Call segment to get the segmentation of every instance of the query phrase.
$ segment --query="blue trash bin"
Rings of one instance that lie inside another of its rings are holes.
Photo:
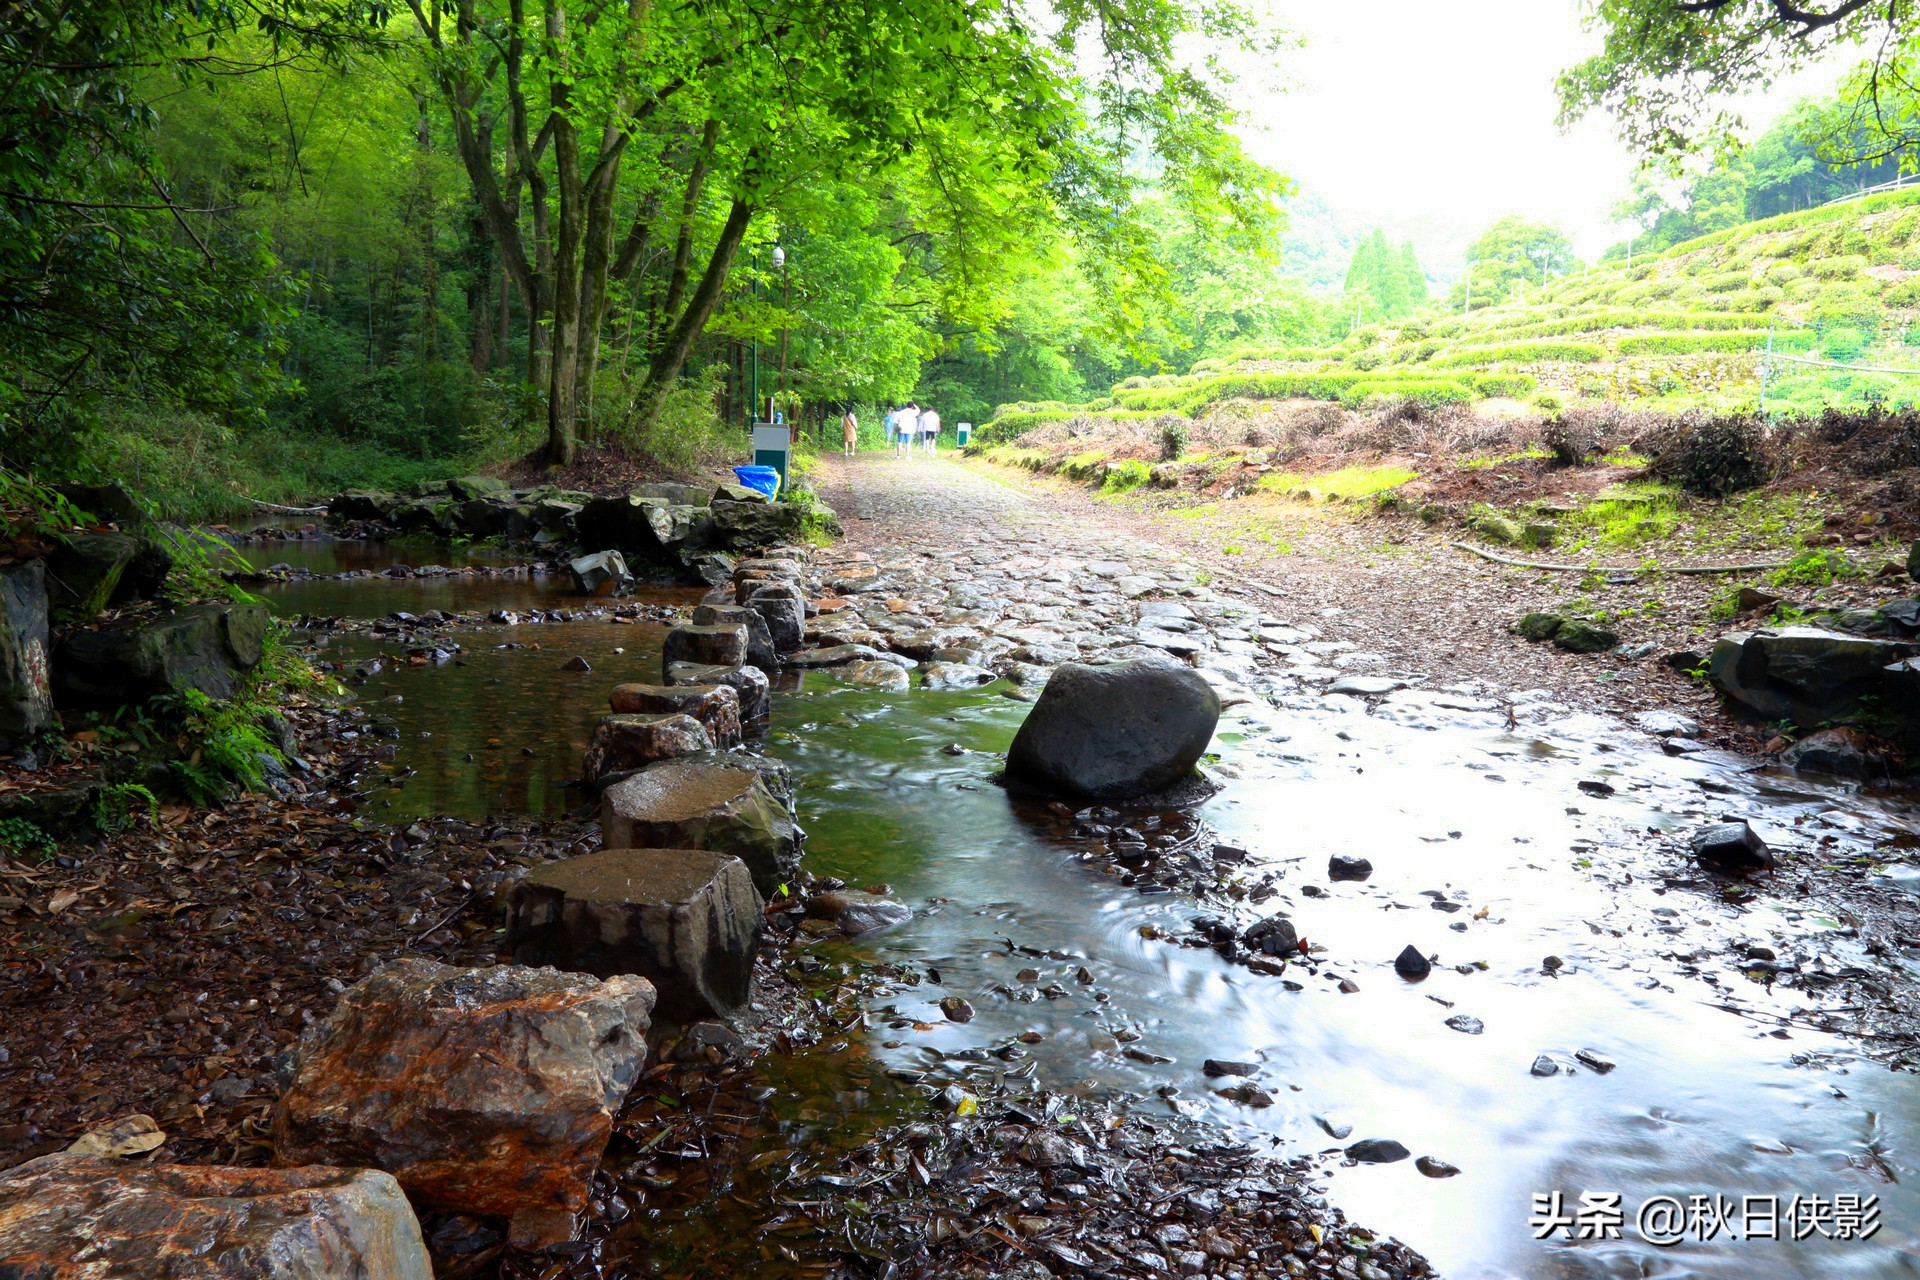
[[[781,478],[777,469],[769,466],[741,466],[733,468],[735,475],[742,486],[764,494],[769,501],[775,500],[780,486]]]

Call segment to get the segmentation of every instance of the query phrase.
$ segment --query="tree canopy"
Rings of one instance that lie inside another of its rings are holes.
[[[1466,251],[1467,269],[1450,294],[1450,306],[1465,306],[1470,288],[1473,305],[1491,305],[1507,298],[1526,285],[1537,285],[1554,275],[1566,274],[1576,264],[1571,242],[1563,232],[1549,224],[1534,222],[1517,215],[1507,215],[1491,224]]]

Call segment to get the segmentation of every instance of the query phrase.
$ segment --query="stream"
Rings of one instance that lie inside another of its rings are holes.
[[[1902,963],[1867,959],[1846,923],[1768,900],[1725,901],[1684,858],[1684,833],[1726,815],[1746,817],[1779,849],[1888,850],[1912,846],[1913,797],[1820,783],[1716,754],[1669,757],[1648,735],[1523,694],[1517,729],[1490,688],[1406,689],[1377,700],[1305,693],[1232,706],[1223,718],[1209,769],[1225,788],[1196,811],[1218,842],[1248,850],[1244,881],[1267,878],[1320,959],[1268,977],[1168,935],[1190,935],[1196,903],[1087,853],[1053,813],[1014,802],[990,780],[1026,708],[999,691],[881,693],[814,671],[778,683],[769,751],[796,769],[810,871],[858,886],[885,881],[917,916],[898,930],[821,949],[940,975],[876,1003],[850,1051],[770,1056],[767,1082],[803,1101],[758,1140],[782,1148],[823,1136],[852,1141],[910,1099],[866,1084],[885,1072],[941,1083],[1029,1066],[1053,1090],[1133,1095],[1146,1114],[1179,1112],[1281,1156],[1324,1151],[1327,1192],[1355,1221],[1407,1241],[1450,1277],[1888,1277],[1920,1274],[1920,1089],[1818,1026],[1815,998],[1744,972],[1743,947],[1763,946],[1806,967]],[[663,627],[592,619],[460,627],[449,661],[368,669],[354,693],[395,737],[390,781],[362,801],[367,818],[562,812],[581,803],[569,786],[611,684],[658,678]],[[318,578],[256,589],[278,614],[372,618],[398,610],[552,610],[578,604],[563,577]],[[1871,1240],[1694,1238],[1655,1248],[1635,1228],[1635,1209],[1654,1195],[1730,1197],[1736,1236],[1744,1196],[1877,1196],[1881,1228]],[[248,561],[330,574],[404,563],[502,563],[451,551],[318,541],[243,546]],[[1536,1241],[1528,1225],[1535,1194],[1560,1192],[1571,1209],[1584,1193],[1619,1193],[1626,1217],[1619,1239]],[[1413,1163],[1347,1165],[1339,1149],[1365,1137],[1390,1138],[1462,1170],[1458,1178],[1423,1178]],[[1206,1058],[1255,1061],[1270,1107],[1233,1102],[1201,1069]],[[378,636],[342,632],[321,653],[346,673],[384,652]],[[1439,961],[1417,984],[1396,976],[1392,959],[1408,943]],[[1329,882],[1329,855],[1365,855],[1375,868],[1366,882]],[[655,1248],[694,1250],[698,1222],[663,1227]],[[941,1020],[939,998],[961,994],[979,1013],[965,1025]],[[689,604],[699,592],[654,591],[642,603]]]

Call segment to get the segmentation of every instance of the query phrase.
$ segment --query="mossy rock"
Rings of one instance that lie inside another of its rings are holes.
[[[1621,643],[1620,637],[1612,631],[1578,619],[1564,619],[1552,636],[1552,642],[1556,647],[1569,652],[1588,654],[1609,651]]]
[[[1484,513],[1471,520],[1472,527],[1491,540],[1508,545],[1521,545],[1526,539],[1526,529],[1518,522],[1508,517],[1494,513]]]
[[[1555,613],[1535,612],[1524,616],[1513,629],[1526,640],[1540,642],[1552,639],[1565,623],[1565,619]]]

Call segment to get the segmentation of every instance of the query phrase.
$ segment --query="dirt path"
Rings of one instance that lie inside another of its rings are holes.
[[[1543,689],[1570,705],[1622,715],[1654,708],[1679,711],[1701,721],[1726,746],[1752,746],[1752,732],[1725,717],[1711,692],[1661,663],[1664,645],[1642,659],[1571,654],[1523,641],[1509,629],[1525,613],[1551,605],[1571,585],[1564,576],[1511,570],[1451,550],[1437,537],[1384,541],[1381,529],[1306,508],[1285,512],[1277,546],[1234,536],[1231,517],[1208,510],[1195,514],[1100,499],[1081,486],[984,463],[872,454],[849,461],[833,456],[819,482],[823,497],[842,514],[847,536],[839,551],[882,557],[914,549],[933,554],[1004,547],[1086,560],[1140,561],[1189,584],[1183,591],[1243,602],[1287,625],[1317,628],[1323,643],[1353,646],[1341,656],[1320,655],[1327,665],[1392,675],[1425,684],[1483,683],[1509,693]],[[1620,583],[1621,596],[1646,594],[1647,588]],[[1671,626],[1659,634],[1668,642],[1682,638]]]

